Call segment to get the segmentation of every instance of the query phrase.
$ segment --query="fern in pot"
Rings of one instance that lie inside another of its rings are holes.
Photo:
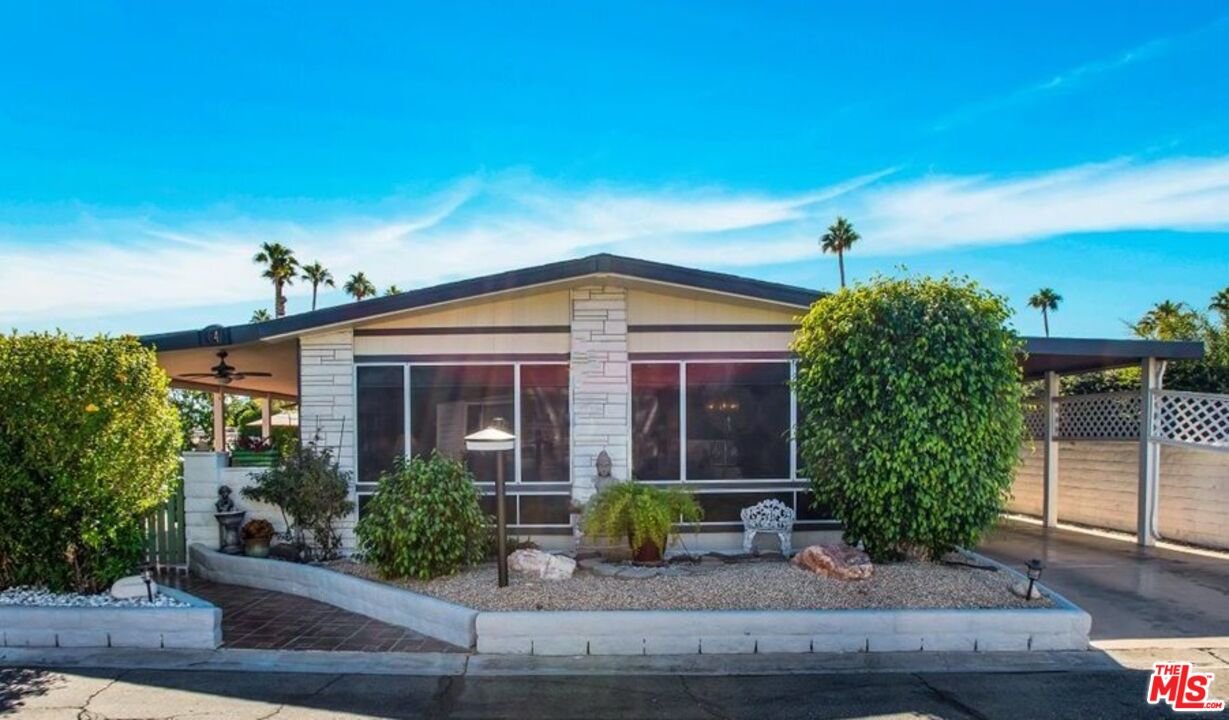
[[[586,534],[614,537],[626,537],[636,563],[661,563],[673,526],[679,522],[696,523],[702,519],[703,511],[690,492],[677,487],[663,488],[632,481],[613,484],[599,492],[590,502],[583,519],[583,527]]]

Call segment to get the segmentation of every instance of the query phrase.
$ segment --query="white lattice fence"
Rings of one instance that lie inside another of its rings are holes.
[[[1210,394],[1178,391],[1161,390],[1154,393],[1154,410],[1152,436],[1159,443],[1225,451],[1229,451],[1229,395]]]
[[[1138,439],[1141,425],[1140,394],[1132,392],[1116,392],[1058,397],[1059,415],[1057,437],[1063,440],[1115,440]]]
[[[1030,397],[1025,399],[1023,403],[1024,421],[1026,436],[1035,440],[1044,439],[1046,420],[1045,414],[1044,398]]]

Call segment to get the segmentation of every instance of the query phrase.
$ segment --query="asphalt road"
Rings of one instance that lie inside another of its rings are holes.
[[[279,718],[576,718],[587,720],[610,718],[758,718],[867,718],[914,717],[965,718],[1131,718],[1164,717],[1168,714],[1144,703],[1145,673],[1133,670],[1002,673],[881,673],[750,676],[611,675],[591,676],[446,677],[157,670],[42,670],[0,669],[0,716],[37,719],[168,718],[183,717],[237,720]]]

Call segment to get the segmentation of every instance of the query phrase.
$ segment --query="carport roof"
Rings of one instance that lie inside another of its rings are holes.
[[[1136,365],[1142,360],[1150,357],[1162,360],[1200,359],[1204,354],[1204,344],[1198,341],[1169,341],[1125,339],[1026,337],[1025,342],[1026,355],[1023,360],[1025,379],[1037,379],[1050,370],[1062,374],[1071,374]]]

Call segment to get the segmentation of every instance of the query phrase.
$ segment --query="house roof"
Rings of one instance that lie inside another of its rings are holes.
[[[335,306],[261,322],[225,327],[221,326],[142,336],[140,341],[163,352],[203,347],[219,347],[297,335],[326,327],[360,321],[412,309],[597,275],[620,276],[806,308],[823,293],[815,290],[739,276],[602,253],[595,255],[442,284],[389,296]]]

